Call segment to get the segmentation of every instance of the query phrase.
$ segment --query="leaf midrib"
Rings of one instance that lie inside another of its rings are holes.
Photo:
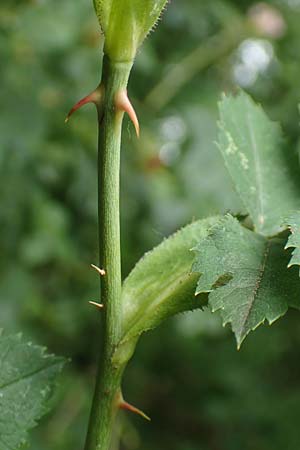
[[[253,306],[258,296],[258,292],[260,288],[263,278],[270,250],[271,243],[270,241],[266,241],[264,253],[263,253],[261,266],[260,266],[257,279],[254,288],[253,292],[252,297],[245,315],[244,318],[243,326],[241,330],[241,336],[247,334],[247,330],[246,326],[247,322],[248,321],[253,308]]]
[[[0,385],[0,390],[6,389],[8,387],[19,382],[35,376],[36,375],[41,372],[48,370],[48,369],[60,364],[60,362],[59,361],[55,361],[49,364],[49,365],[38,368],[33,371],[14,379],[14,380],[8,382],[3,384],[4,385]]]
[[[247,120],[249,135],[250,140],[253,152],[254,160],[255,172],[255,176],[257,187],[257,193],[258,191],[257,200],[257,208],[259,212],[258,218],[257,219],[262,228],[264,224],[265,218],[263,200],[263,185],[261,171],[261,166],[258,149],[257,144],[256,137],[254,133],[252,121],[248,110],[247,112]]]

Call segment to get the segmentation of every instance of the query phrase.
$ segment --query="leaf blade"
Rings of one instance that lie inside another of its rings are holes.
[[[191,271],[194,256],[191,250],[208,232],[209,228],[219,219],[214,217],[195,222],[185,227],[164,241],[140,260],[123,284],[122,297],[122,305],[124,329],[123,334],[123,341],[136,337],[145,331],[155,327],[166,318],[180,312],[201,307],[204,299],[195,299],[195,290],[199,276]]]
[[[209,236],[196,247],[196,259],[193,270],[199,271],[200,267],[206,268],[198,281],[196,293],[209,292],[209,304],[213,312],[220,311],[222,316],[224,325],[230,323],[239,347],[250,331],[254,330],[261,324],[267,320],[270,324],[286,313],[289,306],[300,308],[300,284],[294,271],[287,271],[286,266],[289,256],[284,253],[284,242],[280,239],[268,239],[241,226],[237,220],[230,216],[225,216],[216,226],[212,228]],[[223,283],[218,282],[223,277],[227,277]]]
[[[44,348],[23,342],[20,335],[7,336],[0,336],[0,414],[1,418],[0,423],[0,450],[15,450],[27,443],[28,431],[35,426],[37,422],[49,409],[49,402],[54,384],[57,376],[64,364],[64,359],[50,355],[46,355]]]
[[[286,148],[279,125],[269,119],[260,106],[256,105],[249,96],[242,92],[236,97],[224,97],[219,105],[220,116],[218,144],[228,170],[238,192],[253,221],[255,230],[266,236],[272,236],[281,231],[282,217],[291,211],[300,208],[300,182],[297,155]]]
[[[289,217],[285,219],[285,223],[289,228],[291,233],[286,244],[285,249],[293,249],[291,258],[288,264],[288,268],[295,266],[300,266],[300,211],[295,211],[297,212],[292,213]]]

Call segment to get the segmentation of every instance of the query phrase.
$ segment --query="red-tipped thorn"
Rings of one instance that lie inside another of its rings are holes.
[[[104,305],[93,301],[89,301],[90,304],[95,306],[100,309],[103,309],[104,307]]]
[[[69,112],[65,120],[65,123],[67,123],[73,113],[83,106],[89,103],[94,103],[97,107],[101,104],[103,93],[103,89],[101,85],[100,85],[91,93],[82,99],[73,106]]]
[[[91,264],[91,267],[96,270],[99,274],[100,276],[104,276],[106,275],[106,271],[105,270],[100,268],[93,264]]]
[[[119,91],[116,97],[116,108],[127,113],[133,124],[134,125],[137,137],[139,138],[140,134],[140,128],[138,119],[135,111],[128,97],[127,92],[126,90],[123,90]]]
[[[144,412],[137,408],[127,402],[123,400],[120,403],[119,407],[124,410],[126,410],[134,413],[141,416],[142,417],[146,420],[149,421],[151,421],[151,418],[144,413]]]

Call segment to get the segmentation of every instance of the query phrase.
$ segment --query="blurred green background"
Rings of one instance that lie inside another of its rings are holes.
[[[90,0],[2,0],[0,4],[0,286],[0,325],[9,332],[22,331],[26,338],[47,346],[51,351],[71,358],[53,402],[55,409],[31,435],[30,450],[82,450],[92,393],[98,340],[99,315],[87,302],[98,298],[98,278],[88,265],[97,262],[96,115],[91,105],[77,113],[66,127],[63,120],[71,105],[98,85],[101,71],[101,36]],[[261,4],[245,0],[172,0],[158,27],[139,52],[128,89],[138,112],[142,129],[141,139],[137,141],[131,124],[125,119],[122,155],[122,240],[124,277],[141,255],[178,228],[194,219],[224,211],[243,212],[216,147],[217,104],[222,92],[235,91],[240,85],[262,104],[272,118],[281,122],[291,147],[297,147],[299,134],[300,0],[279,0]],[[230,329],[223,329],[218,318],[205,311],[179,316],[143,337],[125,375],[124,394],[127,400],[144,409],[152,418],[151,424],[129,414],[122,415],[119,426],[122,437],[119,448],[126,450],[300,450],[300,323],[298,313],[292,312],[270,328],[262,327],[250,336],[238,353]]]

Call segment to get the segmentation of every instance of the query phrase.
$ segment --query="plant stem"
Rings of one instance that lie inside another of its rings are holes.
[[[126,89],[132,63],[114,63],[104,56],[102,82],[105,97],[103,107],[98,109],[99,124],[98,159],[99,193],[99,233],[100,267],[105,269],[106,274],[101,281],[101,301],[104,305],[103,330],[103,343],[99,357],[99,363],[94,396],[85,448],[85,450],[109,450],[114,422],[119,406],[121,378],[126,364],[130,356],[128,352],[123,353],[117,360],[115,356],[121,333],[121,270],[119,192],[120,160],[121,133],[124,112],[117,107],[116,100],[117,93]]]

